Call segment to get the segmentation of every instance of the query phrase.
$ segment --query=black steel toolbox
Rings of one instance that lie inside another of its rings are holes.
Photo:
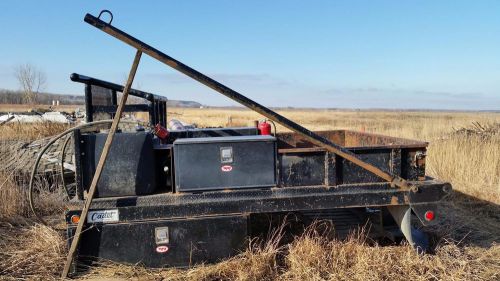
[[[133,133],[125,132],[116,134],[105,166],[97,187],[97,197],[106,197],[127,196],[152,194],[156,188],[152,134],[144,132],[139,132]],[[107,136],[107,133],[97,133],[95,134],[77,134],[76,136],[78,147],[76,150],[77,165],[81,167],[77,172],[77,177],[79,180],[79,190],[87,190],[91,182]]]
[[[268,187],[276,185],[276,140],[273,136],[244,136],[178,139],[174,143],[174,156],[175,184],[177,192],[193,192],[210,190],[233,189],[259,187]]]

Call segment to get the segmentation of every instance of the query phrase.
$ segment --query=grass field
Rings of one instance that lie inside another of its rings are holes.
[[[59,111],[71,112],[75,110],[78,106],[76,105],[62,105],[53,107],[49,105],[36,105],[14,104],[0,104],[0,112],[8,112],[12,113],[25,112],[29,111],[32,109],[39,109],[48,110],[49,108],[53,108],[54,110]]]
[[[85,278],[107,278],[145,280],[416,280],[500,280],[500,143],[500,114],[490,113],[454,112],[337,111],[333,110],[284,110],[279,112],[310,129],[318,130],[335,129],[352,129],[426,141],[430,142],[427,159],[427,174],[452,183],[455,192],[443,205],[445,220],[442,225],[429,230],[436,235],[436,253],[431,255],[419,255],[408,246],[391,245],[382,247],[366,239],[361,229],[346,241],[328,240],[312,229],[289,245],[277,247],[276,239],[251,246],[239,256],[215,265],[204,265],[183,270],[177,269],[150,270],[135,266],[127,266],[104,263],[102,267],[93,269]],[[35,224],[31,218],[22,215],[24,195],[21,188],[4,175],[0,180],[0,201],[0,279],[55,279],[62,268],[66,248],[61,231]],[[198,109],[174,108],[169,110],[169,117],[195,123],[200,127],[249,125],[254,120],[263,118],[251,111],[234,109]],[[64,128],[42,124],[30,127],[29,133],[17,125],[0,126],[0,139],[11,139],[15,138],[32,139],[52,134]],[[278,126],[278,131],[285,130]]]

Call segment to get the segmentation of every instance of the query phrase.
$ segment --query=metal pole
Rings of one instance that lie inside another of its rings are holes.
[[[79,242],[81,233],[86,220],[86,218],[102,172],[115,134],[117,130],[127,99],[131,87],[141,58],[142,52],[138,50],[135,56],[129,75],[128,79],[124,88],[123,94],[119,104],[104,146],[95,172],[87,196],[84,207],[82,210],[78,224],[70,247],[65,265],[61,277],[66,279]]]
[[[93,120],[93,109],[92,90],[92,85],[88,84],[86,84],[85,87],[85,97],[86,117],[86,122],[92,122]]]
[[[369,171],[394,185],[405,189],[410,187],[408,183],[403,179],[395,175],[392,175],[376,167],[357,158],[355,154],[323,137],[320,136],[285,117],[254,101],[207,76],[171,57],[143,42],[90,14],[86,14],[84,21],[125,43],[160,61],[178,71],[207,86],[235,101],[251,109],[293,131],[299,134],[312,143],[340,156],[345,159]]]

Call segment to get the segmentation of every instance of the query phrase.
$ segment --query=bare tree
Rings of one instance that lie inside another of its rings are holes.
[[[25,102],[31,104],[36,103],[38,98],[38,94],[43,90],[46,84],[46,76],[44,72],[33,65],[28,63],[17,66],[15,69],[15,75],[22,89],[24,94],[24,98]]]

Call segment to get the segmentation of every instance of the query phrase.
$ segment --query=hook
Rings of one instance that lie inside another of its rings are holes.
[[[110,15],[110,19],[108,23],[108,24],[112,24],[111,23],[113,19],[113,13],[112,15],[111,11],[107,10],[102,10],[98,16],[98,19],[100,19],[101,15],[104,13],[106,13]]]

